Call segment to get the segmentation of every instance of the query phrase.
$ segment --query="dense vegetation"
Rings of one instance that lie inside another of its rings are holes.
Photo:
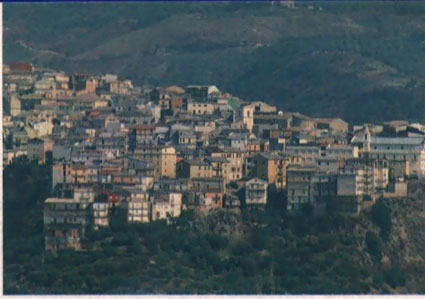
[[[285,110],[297,111],[313,115],[341,117],[353,123],[398,119],[424,120],[418,105],[422,106],[425,89],[424,45],[425,3],[417,2],[310,2],[299,1],[294,9],[287,9],[276,3],[167,3],[23,4],[4,4],[4,55],[5,63],[21,60],[31,61],[38,65],[69,71],[113,72],[132,79],[139,85],[148,83],[157,85],[216,84],[220,88],[250,100],[265,100]]]
[[[244,207],[241,214],[222,211],[206,218],[200,218],[192,212],[185,212],[183,216],[170,225],[160,222],[141,225],[129,225],[114,221],[109,228],[89,232],[86,240],[89,252],[62,251],[55,255],[43,251],[42,222],[42,203],[49,193],[50,172],[48,166],[40,166],[21,157],[4,170],[4,289],[6,294],[36,294],[147,293],[218,293],[225,294],[342,293],[390,292],[391,288],[405,285],[407,278],[401,264],[394,264],[390,267],[383,266],[381,262],[382,253],[388,241],[386,235],[380,236],[379,230],[391,232],[388,223],[389,214],[383,217],[377,216],[376,211],[387,211],[388,207],[381,201],[372,209],[370,217],[377,225],[370,231],[363,233],[355,229],[362,218],[347,218],[335,215],[330,210],[326,215],[314,216],[312,208],[307,206],[297,214],[286,214],[278,197],[273,197],[266,209]],[[223,222],[230,213],[243,226],[245,233],[222,234],[217,229],[217,224]]]

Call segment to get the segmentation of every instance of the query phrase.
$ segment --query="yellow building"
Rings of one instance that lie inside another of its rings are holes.
[[[211,164],[209,162],[198,159],[194,159],[196,160],[187,160],[189,161],[184,160],[178,163],[178,177],[181,178],[211,178],[213,175],[213,168]]]
[[[141,158],[152,161],[153,165],[153,176],[155,181],[161,178],[169,178],[173,179],[176,178],[176,164],[177,158],[176,151],[174,147],[162,146],[143,146],[135,149],[134,154]]]
[[[268,184],[274,184],[278,189],[285,188],[286,184],[286,169],[288,165],[293,164],[300,164],[300,158],[295,156],[288,156],[276,153],[261,153],[254,156],[253,161],[255,166],[254,167],[255,176],[256,176],[267,181]]]

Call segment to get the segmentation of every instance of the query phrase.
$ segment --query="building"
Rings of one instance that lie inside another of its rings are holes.
[[[281,153],[260,153],[255,155],[252,159],[254,166],[254,176],[266,180],[269,185],[274,184],[276,188],[281,189],[285,188],[287,180],[286,179],[286,175],[288,165],[293,164],[300,164],[300,158],[295,156],[286,155]]]
[[[285,145],[285,153],[295,156],[300,156],[302,164],[315,164],[318,159],[323,159],[329,161],[338,161],[348,159],[357,158],[359,155],[359,150],[357,146],[351,145],[328,144],[326,145],[310,145]]]
[[[27,146],[27,156],[30,160],[35,159],[33,160],[38,160],[39,163],[44,164],[46,163],[47,155],[46,155],[48,151],[52,152],[53,148],[53,141],[47,139],[33,138],[28,141]]]
[[[178,177],[181,178],[210,178],[213,176],[212,165],[207,161],[205,161],[201,159],[196,159],[194,160],[183,160],[179,162],[177,167],[178,169]]]
[[[126,187],[122,189],[123,196],[122,203],[122,207],[126,213],[126,218],[129,223],[136,222],[145,223],[150,222],[151,218],[151,209],[150,194],[140,188],[132,187]]]
[[[421,137],[377,137],[372,135],[368,127],[367,126],[362,136],[356,135],[351,139],[351,143],[359,146],[363,156],[375,159],[384,159],[388,160],[391,168],[396,169],[400,169],[400,161],[408,161],[408,169],[402,166],[404,169],[409,171],[408,176],[414,176],[421,177],[425,176],[425,140]]]
[[[266,204],[267,202],[267,189],[268,185],[267,182],[261,179],[257,178],[254,178],[246,182],[245,187],[245,201],[247,205],[254,204]]]
[[[188,103],[187,108],[188,113],[191,115],[209,115],[213,114],[215,109],[214,105],[210,103],[198,102],[191,102],[193,103]]]
[[[134,153],[136,157],[137,157],[151,161],[153,165],[153,176],[155,181],[161,178],[168,178],[172,179],[176,178],[176,163],[177,161],[176,150],[174,147],[164,146],[143,146],[135,149]]]
[[[93,224],[95,229],[97,229],[100,227],[109,225],[109,210],[108,195],[102,193],[95,198],[93,204]]]
[[[44,201],[44,223],[45,249],[49,251],[54,251],[61,249],[71,248],[77,250],[83,249],[82,248],[81,240],[84,236],[86,228],[91,222],[90,206],[94,199],[93,193],[88,190],[77,190],[74,194],[74,198],[49,198]]]
[[[165,193],[157,192],[152,195],[153,196],[152,205],[152,221],[161,220],[165,220],[171,218],[175,218],[180,216],[182,208],[182,193]]]
[[[316,171],[315,166],[303,165],[289,165],[287,168],[286,180],[287,204],[287,209],[288,211],[300,209],[303,204],[314,204],[314,186],[313,177]]]

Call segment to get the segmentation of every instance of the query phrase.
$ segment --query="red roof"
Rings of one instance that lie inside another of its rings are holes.
[[[142,130],[147,130],[151,129],[151,130],[155,129],[155,126],[153,125],[138,125],[131,127],[131,129]]]
[[[34,70],[34,69],[33,65],[29,63],[25,63],[17,62],[18,63],[13,63],[9,65],[10,71],[30,72],[33,72]]]

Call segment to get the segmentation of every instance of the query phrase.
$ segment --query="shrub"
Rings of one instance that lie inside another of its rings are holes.
[[[381,253],[381,243],[379,237],[373,232],[367,232],[366,235],[366,240],[365,240],[368,250],[372,257],[377,258],[375,259],[380,260],[382,256]]]
[[[406,279],[404,271],[398,267],[393,267],[389,270],[384,272],[384,276],[385,282],[387,282],[391,287],[396,288],[394,287],[404,286],[406,282]]]
[[[376,225],[381,229],[381,235],[383,239],[383,240],[388,241],[391,230],[391,212],[387,205],[384,203],[383,199],[379,199],[376,204],[373,205],[371,212],[372,222]]]

